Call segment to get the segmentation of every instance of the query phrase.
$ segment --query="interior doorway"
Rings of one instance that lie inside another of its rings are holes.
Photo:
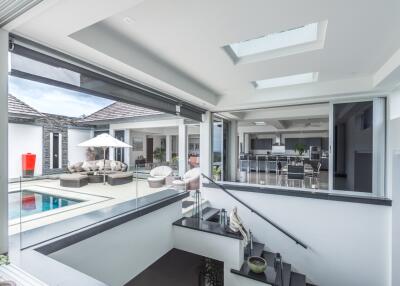
[[[153,163],[153,138],[147,138],[146,141],[146,151],[147,149],[146,154],[147,152],[146,157],[148,163]]]

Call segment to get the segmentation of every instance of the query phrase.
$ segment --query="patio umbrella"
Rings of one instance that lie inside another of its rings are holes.
[[[104,165],[103,170],[103,174],[104,176],[103,181],[105,185],[105,156],[107,148],[132,148],[132,146],[126,143],[121,141],[106,133],[102,133],[102,134],[83,142],[77,145],[80,147],[89,147],[102,148],[103,150]]]

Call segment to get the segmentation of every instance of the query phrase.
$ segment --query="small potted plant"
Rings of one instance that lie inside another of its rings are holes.
[[[153,153],[154,159],[155,159],[159,162],[161,162],[165,161],[165,153],[166,153],[164,149],[158,147],[158,148],[155,149]]]
[[[295,143],[294,149],[295,147],[295,152],[299,153],[298,154],[298,157],[296,158],[296,162],[301,162],[301,158],[299,157],[302,157],[305,152],[305,145],[301,143],[297,143],[296,145]]]
[[[212,172],[213,176],[213,179],[216,181],[220,181],[221,179],[221,168],[218,166],[213,166]]]
[[[9,257],[6,255],[0,255],[0,266],[6,265],[10,264]]]

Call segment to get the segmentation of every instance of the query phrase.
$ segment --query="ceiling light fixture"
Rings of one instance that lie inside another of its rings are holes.
[[[267,124],[263,121],[257,121],[253,123],[257,126],[264,126]]]

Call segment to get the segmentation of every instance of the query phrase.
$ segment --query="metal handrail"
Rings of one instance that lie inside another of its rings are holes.
[[[217,186],[227,194],[232,197],[237,201],[264,220],[284,234],[291,239],[301,246],[306,249],[308,249],[308,246],[303,242],[285,230],[277,224],[269,219],[259,212],[247,204],[227,190],[225,187],[217,183],[213,180],[204,174],[202,172],[202,176]]]

